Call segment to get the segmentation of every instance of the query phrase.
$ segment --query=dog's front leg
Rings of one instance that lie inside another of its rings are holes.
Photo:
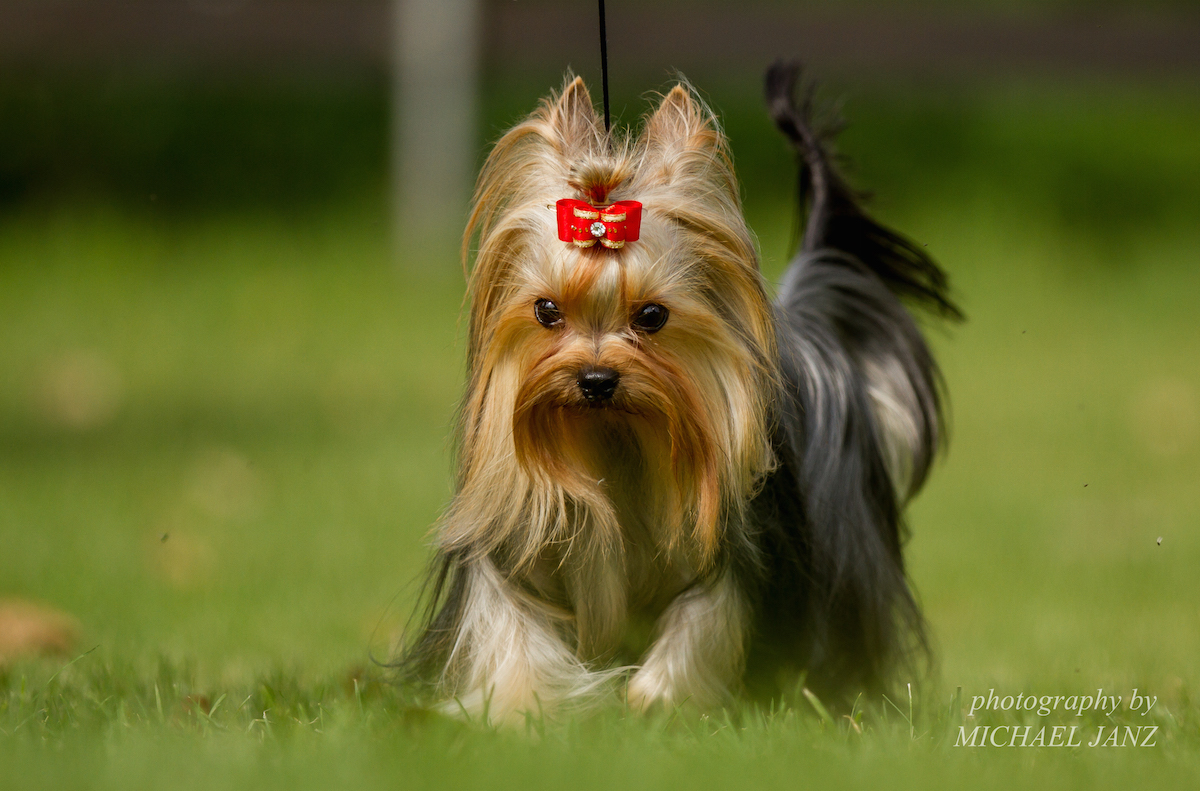
[[[704,709],[726,704],[731,698],[731,686],[737,679],[743,667],[746,631],[749,616],[746,598],[729,572],[725,572],[713,582],[691,588],[679,595],[659,618],[656,638],[645,657],[641,667],[629,681],[628,700],[631,707],[644,709],[658,702],[672,707],[687,703]]]
[[[564,614],[539,601],[507,580],[489,560],[481,560],[467,567],[468,584],[457,637],[448,668],[455,694],[450,707],[463,709],[472,716],[486,715],[493,722],[520,722],[527,712],[537,717],[594,700],[603,692],[613,675],[589,671],[564,640]]]

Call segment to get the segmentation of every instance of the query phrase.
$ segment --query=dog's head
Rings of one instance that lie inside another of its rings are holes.
[[[508,534],[545,512],[584,508],[601,521],[610,508],[614,464],[642,481],[657,481],[671,493],[664,501],[681,535],[694,537],[701,558],[714,554],[724,513],[740,504],[772,460],[767,433],[776,357],[773,325],[752,239],[745,223],[726,142],[711,112],[682,84],[663,97],[637,139],[617,139],[605,132],[582,80],[575,79],[497,142],[480,176],[463,257],[477,240],[470,280],[470,379],[462,417],[460,497],[489,500],[494,511],[511,511],[513,524],[507,529],[492,516],[488,530]],[[583,249],[558,237],[555,204],[566,197],[600,206],[631,199],[644,205],[639,239],[614,250],[598,245]],[[520,538],[531,551],[560,527]]]

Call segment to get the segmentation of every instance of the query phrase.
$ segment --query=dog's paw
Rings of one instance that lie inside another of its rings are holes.
[[[670,684],[658,673],[652,668],[644,666],[636,671],[627,684],[626,699],[628,707],[632,710],[640,712],[647,712],[657,705],[664,706],[671,705]]]
[[[636,671],[628,681],[626,695],[627,705],[631,710],[645,712],[660,708],[672,710],[684,708],[706,711],[719,708],[732,702],[733,696],[726,684],[713,675],[700,672],[695,668],[684,668],[685,672],[679,672],[680,668],[673,668],[665,662],[655,662],[653,658]]]
[[[696,679],[689,684],[687,675],[680,676],[670,672],[670,668],[658,663],[650,662],[640,668],[630,679],[627,686],[627,704],[632,711],[649,712],[658,709],[674,710],[680,708],[691,708],[702,710],[720,706],[725,700],[724,690],[712,688],[708,685],[695,683]]]

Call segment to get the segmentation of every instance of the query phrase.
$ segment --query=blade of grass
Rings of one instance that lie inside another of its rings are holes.
[[[815,694],[805,686],[801,692],[825,724],[830,725],[834,725],[834,719],[826,708]]]
[[[61,673],[83,658],[89,655],[99,648],[99,644],[91,649],[76,657],[64,665],[50,677],[45,684],[44,688],[49,686]]]

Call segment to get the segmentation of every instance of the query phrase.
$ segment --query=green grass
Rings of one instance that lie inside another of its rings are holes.
[[[1011,788],[1035,773],[1043,780],[1072,788],[1129,787],[1152,772],[1157,781],[1182,787],[1196,772],[1194,727],[1174,723],[1165,715],[1152,720],[1164,728],[1155,748],[1004,749],[954,748],[958,722],[942,711],[909,721],[905,700],[895,709],[873,708],[859,728],[824,722],[807,709],[758,712],[695,721],[684,716],[626,717],[617,711],[558,727],[531,722],[525,731],[494,731],[400,708],[387,687],[348,687],[343,679],[303,679],[277,673],[202,701],[186,679],[166,667],[144,676],[127,667],[78,671],[73,680],[26,678],[9,692],[7,718],[17,722],[0,746],[8,788],[86,785],[99,788],[160,787],[444,787],[527,788],[678,787],[684,783],[717,787],[792,788],[807,783],[862,787],[927,787],[968,782],[986,788]],[[1104,720],[1087,718],[1089,731]]]
[[[1196,332],[1200,231],[1194,223],[1200,156],[1192,140],[1196,111],[1172,96],[1043,91],[913,108],[877,103],[859,116],[872,127],[846,139],[887,216],[930,247],[950,271],[971,321],[933,336],[953,400],[951,448],[911,511],[910,569],[935,635],[940,675],[917,696],[910,728],[907,701],[865,701],[861,735],[846,719],[827,724],[802,697],[794,707],[697,721],[683,714],[643,720],[613,709],[590,721],[530,725],[534,738],[457,723],[407,708],[371,665],[370,652],[383,655],[406,617],[426,554],[426,533],[449,495],[449,429],[462,375],[461,286],[452,262],[389,263],[379,202],[165,215],[82,199],[14,206],[0,217],[0,595],[47,601],[80,621],[79,659],[27,660],[0,670],[0,783],[2,787],[658,787],[697,786],[1018,787],[1030,779],[1076,788],[1193,785],[1200,769],[1200,707],[1192,700],[1200,667],[1200,487],[1200,335]],[[960,686],[967,708],[973,695],[1149,691],[1159,702],[1149,718],[1119,712],[1116,722],[1160,726],[1156,748],[955,749],[957,723],[1110,724],[1105,718],[995,714],[964,721],[953,697]],[[757,175],[751,151],[746,188],[771,277],[781,269],[789,227],[772,174]],[[736,142],[757,140],[756,122],[729,120]],[[1122,193],[1138,206],[1114,220]],[[1156,182],[1173,197],[1167,205],[1152,200]],[[938,148],[965,135],[960,149]]]

